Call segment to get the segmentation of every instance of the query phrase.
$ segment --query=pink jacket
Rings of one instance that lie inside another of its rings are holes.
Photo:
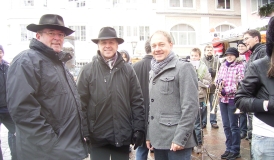
[[[225,91],[226,95],[221,97],[220,100],[220,101],[224,103],[228,103],[229,101],[229,99],[234,99],[236,91],[237,91],[238,82],[242,80],[244,76],[244,70],[245,68],[243,60],[241,57],[239,57],[228,67],[227,67],[226,63],[226,59],[221,65],[218,74],[216,78],[216,81],[221,82],[219,81],[223,81],[223,87]]]

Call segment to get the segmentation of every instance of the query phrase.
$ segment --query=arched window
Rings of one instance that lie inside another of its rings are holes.
[[[170,32],[173,39],[174,44],[177,45],[195,45],[196,43],[196,33],[193,27],[190,26],[186,24],[179,24],[173,27],[172,27]]]
[[[221,33],[229,30],[234,29],[234,27],[230,25],[224,24],[226,25],[220,25],[215,28],[216,34],[217,32],[217,34],[219,38]]]

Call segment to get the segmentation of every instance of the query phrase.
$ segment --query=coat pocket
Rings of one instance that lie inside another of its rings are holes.
[[[178,114],[174,115],[161,115],[159,121],[160,124],[170,127],[173,126],[178,125],[178,123],[180,119],[180,115],[176,115]]]
[[[168,94],[172,94],[174,90],[174,81],[175,77],[173,76],[170,76],[166,77],[162,77],[160,78],[161,82],[161,87],[160,91],[161,93],[166,95]]]

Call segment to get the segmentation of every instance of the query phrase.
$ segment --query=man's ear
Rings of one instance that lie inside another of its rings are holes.
[[[41,34],[37,32],[36,34],[36,38],[39,40],[41,36]]]

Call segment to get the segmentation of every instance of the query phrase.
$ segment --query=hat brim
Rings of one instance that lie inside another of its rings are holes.
[[[73,33],[74,31],[69,28],[63,26],[57,25],[47,24],[39,25],[33,24],[29,24],[27,27],[28,30],[34,32],[36,32],[42,30],[46,28],[60,30],[64,32],[66,36],[67,36]]]
[[[103,37],[99,39],[92,39],[90,40],[96,44],[98,44],[99,40],[113,39],[116,39],[119,45],[120,44],[121,44],[125,41],[121,38],[113,37]]]

